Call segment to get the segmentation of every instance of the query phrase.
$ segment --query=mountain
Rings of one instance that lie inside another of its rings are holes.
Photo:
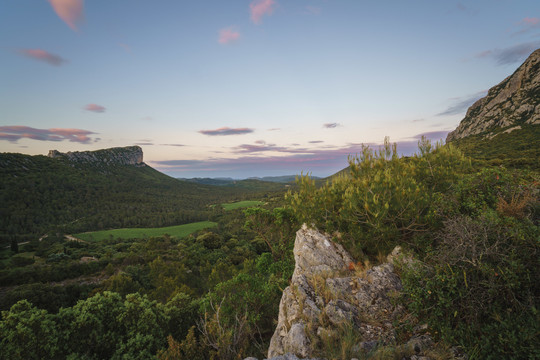
[[[461,149],[466,155],[489,164],[532,169],[540,169],[540,108],[540,48],[532,53],[526,61],[510,76],[489,90],[487,96],[479,100],[469,108],[465,117],[454,131],[448,134],[446,142],[452,143]]]
[[[467,137],[473,135],[482,135],[486,138],[492,138],[501,133],[508,133],[520,129],[525,125],[540,125],[540,48],[532,53],[524,63],[510,76],[489,90],[487,96],[477,101],[469,108],[465,117],[460,123],[458,127],[447,136],[447,142]]]
[[[183,182],[165,175],[145,164],[141,148],[136,146],[93,151],[61,153],[52,149],[47,156],[32,156],[14,153],[0,153],[0,236],[0,243],[10,242],[15,236],[19,240],[26,240],[50,231],[67,233],[125,227],[153,227],[175,225],[208,219],[213,210],[208,205],[252,197],[260,189],[230,188]]]

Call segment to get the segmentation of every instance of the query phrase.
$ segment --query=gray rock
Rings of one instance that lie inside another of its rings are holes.
[[[143,159],[143,150],[138,146],[130,146],[126,147],[121,147],[105,149],[93,151],[72,152],[62,153],[56,150],[50,150],[47,157],[54,158],[65,159],[74,164],[81,163],[91,163],[105,165],[123,165],[144,166]]]
[[[530,124],[540,124],[540,106],[538,94],[540,93],[540,49],[533,52],[525,62],[510,76],[494,87],[489,90],[487,96],[474,103],[468,110],[466,115],[457,128],[447,136],[447,142],[473,135],[484,133],[487,138],[495,136],[494,130],[512,127],[517,130],[517,126],[523,123]]]
[[[358,332],[364,342],[388,343],[396,339],[391,323],[402,312],[391,303],[389,294],[400,291],[402,285],[398,276],[393,272],[394,268],[392,263],[386,263],[369,269],[361,279],[347,268],[355,260],[338,244],[333,242],[330,237],[308,228],[304,225],[297,233],[294,248],[294,255],[296,263],[290,286],[284,290],[279,308],[278,323],[268,350],[268,358],[290,353],[300,357],[313,357],[315,353],[311,339],[336,336],[336,331],[344,324],[349,324]],[[398,256],[398,249],[393,256]]]

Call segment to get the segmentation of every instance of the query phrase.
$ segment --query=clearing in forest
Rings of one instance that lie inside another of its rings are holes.
[[[107,230],[74,234],[74,237],[87,241],[100,241],[112,238],[114,239],[119,238],[125,239],[138,238],[145,238],[162,236],[167,234],[174,238],[182,238],[196,231],[216,226],[217,223],[209,221],[201,221],[203,222],[198,222],[174,226],[157,228],[131,228]]]

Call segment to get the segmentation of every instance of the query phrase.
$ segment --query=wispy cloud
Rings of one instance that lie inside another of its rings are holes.
[[[498,65],[508,65],[524,61],[532,52],[540,47],[540,41],[532,41],[534,42],[521,43],[508,48],[500,49],[495,49],[483,51],[475,55],[475,57],[480,58],[490,58],[494,60]]]
[[[78,30],[77,25],[83,20],[84,16],[84,5],[83,0],[48,0],[56,14],[71,28],[76,31]]]
[[[452,104],[448,106],[448,108],[442,112],[437,114],[437,116],[441,116],[456,115],[461,114],[466,112],[468,108],[472,105],[479,99],[483,97],[488,93],[484,90],[475,94],[463,97],[451,99],[452,100]]]
[[[63,64],[68,61],[57,55],[53,54],[41,49],[19,49],[17,52],[20,54],[33,59],[47,63],[54,66],[59,66]]]
[[[84,109],[88,111],[94,112],[97,113],[102,113],[106,111],[106,108],[100,105],[95,104],[91,103],[91,104],[86,105]]]
[[[236,153],[252,153],[270,151],[283,152],[287,152],[288,149],[284,147],[278,146],[274,144],[269,144],[263,143],[265,144],[254,144],[256,145],[248,144],[242,144],[232,149]]]
[[[166,146],[181,147],[187,146],[183,144],[161,144],[159,145]]]
[[[236,153],[244,155],[237,158],[214,158],[202,160],[183,159],[179,160],[155,161],[153,165],[166,173],[189,174],[209,174],[213,176],[234,175],[243,174],[243,176],[259,176],[270,173],[280,174],[289,173],[298,174],[302,171],[309,171],[317,175],[324,176],[329,175],[346,167],[348,155],[354,155],[362,151],[362,144],[349,144],[345,146],[331,149],[295,149],[277,146],[273,144],[252,145],[244,144],[236,148]],[[411,155],[418,150],[418,141],[422,135],[434,141],[446,138],[447,131],[435,131],[416,135],[397,143],[398,152],[403,155]],[[377,149],[382,143],[369,143],[364,145]],[[263,153],[267,151],[274,151],[282,154],[268,156]]]
[[[267,131],[278,131],[282,129],[280,128],[269,128],[271,129],[267,129]]]
[[[42,141],[55,141],[55,142],[67,140],[72,142],[87,143],[91,142],[93,140],[87,135],[96,134],[90,131],[79,129],[62,128],[40,129],[24,126],[0,126],[0,140],[6,140],[12,142],[16,142],[21,139],[25,138]]]
[[[254,129],[246,128],[235,128],[223,127],[218,129],[210,130],[200,130],[199,133],[210,136],[218,136],[237,135],[246,134],[254,132]]]
[[[319,140],[316,140],[312,141],[307,142],[311,144],[317,144],[325,142],[320,140]]]
[[[513,35],[520,35],[522,34],[532,32],[530,31],[540,30],[540,18],[534,17],[525,17],[515,25],[520,29],[512,34]]]
[[[335,128],[341,126],[341,124],[337,123],[333,122],[335,123],[327,123],[323,124],[323,127],[326,128]]]
[[[152,146],[155,144],[151,142],[137,142],[139,143],[135,143],[134,145],[145,146]]]
[[[228,44],[237,41],[240,37],[240,33],[233,27],[229,27],[219,30],[219,34],[218,41],[221,44]]]
[[[412,137],[412,139],[419,140],[423,137],[424,137],[431,141],[436,141],[441,139],[445,139],[449,132],[450,131],[433,131],[429,132],[426,132],[418,134]]]
[[[256,24],[262,24],[262,17],[265,15],[271,15],[274,10],[274,5],[277,3],[273,0],[256,0],[250,3],[250,8],[251,20]]]

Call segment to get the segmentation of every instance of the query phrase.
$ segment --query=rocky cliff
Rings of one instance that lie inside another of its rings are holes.
[[[415,332],[411,338],[403,344],[396,344],[396,331],[393,324],[401,317],[405,315],[405,309],[395,301],[402,287],[401,281],[394,269],[394,262],[398,257],[402,259],[400,248],[396,248],[388,257],[385,263],[372,267],[367,264],[357,264],[342,246],[332,241],[330,237],[308,228],[304,225],[297,233],[294,247],[295,269],[289,286],[284,290],[280,304],[278,322],[268,350],[268,358],[275,360],[295,360],[299,358],[333,358],[328,352],[328,348],[338,349],[339,357],[362,358],[368,354],[372,355],[387,345],[402,349],[406,359],[429,359],[425,353],[434,344],[425,326]],[[448,358],[460,358],[449,351]]]
[[[454,131],[448,134],[446,141],[448,142],[473,135],[483,135],[487,138],[491,138],[501,132],[509,132],[520,129],[525,124],[540,125],[540,48],[532,53],[529,57],[514,73],[499,84],[489,90],[487,96],[479,100],[469,108],[465,117]]]
[[[105,149],[94,151],[72,152],[62,153],[56,150],[50,150],[47,157],[54,158],[59,158],[68,160],[69,162],[82,164],[83,163],[88,163],[100,165],[125,165],[144,166],[143,159],[143,150],[138,146],[131,146],[127,147],[121,147]]]

